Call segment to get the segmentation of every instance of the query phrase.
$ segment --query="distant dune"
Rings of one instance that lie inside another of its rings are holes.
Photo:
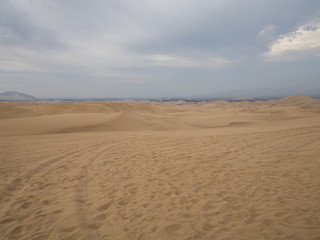
[[[320,210],[319,206],[320,172],[320,105],[318,99],[299,95],[272,101],[225,101],[192,103],[182,102],[147,103],[105,102],[46,103],[34,102],[1,102],[0,108],[0,240],[59,239],[135,239],[215,239],[219,240],[232,239],[320,239]]]
[[[318,99],[313,98],[307,95],[293,95],[295,96],[290,96],[282,99],[276,100],[271,100],[271,102],[279,104],[288,105],[293,105],[306,104],[310,104],[314,103],[319,104],[320,102],[320,100]]]
[[[125,112],[130,113],[149,114],[151,115],[164,114],[151,104],[145,104],[122,102],[74,102],[72,103],[54,103],[50,104],[28,103],[0,103],[0,118],[9,118],[24,117],[37,116],[59,114],[84,113],[103,113],[107,114],[112,113],[116,113]]]
[[[74,103],[43,104],[23,103],[0,103],[0,124],[0,129],[3,134],[34,134],[71,132],[100,131],[127,131],[150,130],[160,130],[179,129],[186,128],[186,125],[172,118],[152,104],[142,103],[113,102],[109,103],[91,102],[89,103],[78,102]]]
[[[164,104],[148,103],[108,102],[85,102],[63,103],[44,104],[36,103],[0,103],[0,129],[2,135],[62,133],[81,132],[120,131],[143,131],[180,130],[203,129],[232,126],[246,127],[259,124],[270,124],[267,126],[272,126],[272,119],[275,120],[305,117],[319,111],[319,101],[308,96],[298,95],[278,100],[257,103],[253,102],[235,102],[219,101],[210,103],[188,104],[184,104],[173,102]],[[300,111],[290,109],[280,106],[301,106]],[[308,105],[309,113],[304,111]],[[237,111],[237,117],[235,120],[234,115]],[[268,104],[273,106],[271,109]],[[278,108],[273,107],[277,105]]]

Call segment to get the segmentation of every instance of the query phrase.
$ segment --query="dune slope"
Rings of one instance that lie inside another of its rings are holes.
[[[179,103],[150,104],[118,103],[81,103],[64,105],[23,103],[7,104],[6,112],[1,112],[0,133],[0,239],[20,239],[25,240],[56,239],[222,239],[320,239],[320,174],[320,115],[317,103],[308,110],[298,105],[285,106],[267,102],[219,103],[190,104]],[[30,111],[16,110],[19,106]],[[35,107],[42,110],[32,112]]]

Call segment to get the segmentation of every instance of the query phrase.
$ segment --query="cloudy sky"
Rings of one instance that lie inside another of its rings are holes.
[[[264,96],[272,96],[298,94],[320,95],[320,0],[139,0],[0,0],[0,92],[10,90],[22,91],[40,97],[154,97],[235,96],[239,95]]]

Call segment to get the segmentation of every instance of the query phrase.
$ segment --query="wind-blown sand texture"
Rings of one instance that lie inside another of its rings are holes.
[[[44,104],[36,103],[0,103],[0,182],[0,239],[151,239],[320,239],[320,105],[319,100],[304,96],[295,96],[284,99],[262,102],[233,102],[191,103],[179,102],[157,103],[138,103],[112,102]]]

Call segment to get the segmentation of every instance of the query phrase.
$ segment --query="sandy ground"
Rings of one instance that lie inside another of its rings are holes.
[[[0,239],[207,239],[320,239],[320,101],[306,96],[294,96],[285,99],[265,102],[236,102],[190,103],[180,102],[158,103],[83,103],[46,104],[34,103],[0,103]]]

